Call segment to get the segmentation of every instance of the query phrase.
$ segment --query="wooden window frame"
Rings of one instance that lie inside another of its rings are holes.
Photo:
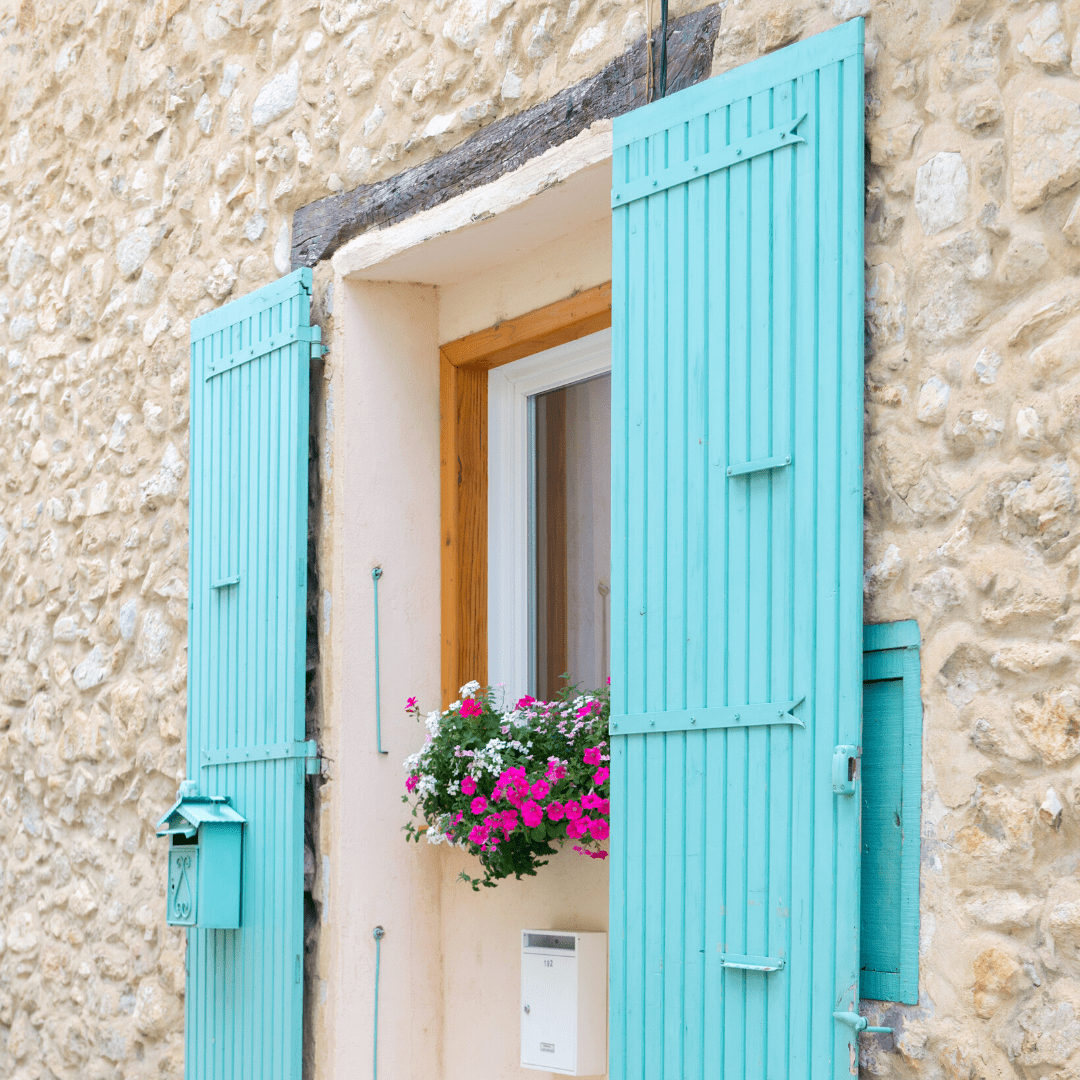
[[[441,683],[444,708],[457,697],[460,686],[471,679],[487,683],[488,469],[488,373],[491,369],[611,327],[611,282],[606,283],[440,346],[441,632]]]

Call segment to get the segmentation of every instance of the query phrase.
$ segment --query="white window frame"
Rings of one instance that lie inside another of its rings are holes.
[[[604,330],[491,370],[488,379],[488,681],[493,686],[505,685],[508,703],[525,694],[529,686],[530,610],[530,546],[529,523],[530,497],[530,397],[611,372],[611,329]]]

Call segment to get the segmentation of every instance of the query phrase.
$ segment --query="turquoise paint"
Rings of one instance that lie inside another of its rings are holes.
[[[856,20],[615,120],[612,189],[632,196],[657,179],[656,193],[617,202],[613,215],[613,541],[611,978],[610,1073],[614,1080],[766,1079],[846,1077],[857,1033],[832,1016],[858,1004],[859,799],[832,793],[834,747],[859,742],[861,709],[863,140],[862,23]],[[778,723],[737,724],[734,713],[775,703]],[[780,145],[750,157],[723,153],[766,132]],[[778,139],[802,115],[796,142]]]
[[[188,729],[188,775],[202,794],[227,796],[244,817],[240,930],[188,930],[185,1075],[190,1080],[299,1080],[301,1073],[303,918],[304,731],[308,426],[311,271],[305,268],[192,322]]]
[[[861,976],[862,997],[914,1004],[918,1003],[919,873],[922,715],[919,661],[919,632],[915,621],[868,626],[864,630],[864,687],[862,761]]]

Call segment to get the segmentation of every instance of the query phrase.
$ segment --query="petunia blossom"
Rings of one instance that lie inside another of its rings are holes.
[[[490,830],[488,826],[482,824],[478,824],[471,829],[468,838],[474,844],[482,845],[486,843],[490,834]]]
[[[488,806],[488,800],[482,795],[477,795],[472,801],[470,805],[471,812],[475,815],[479,815],[485,812]]]
[[[582,813],[581,804],[575,800],[571,800],[565,804],[565,815],[568,820],[574,820],[580,817]]]
[[[414,774],[407,777],[406,786],[407,792],[412,793],[416,788],[419,782],[419,777]]]
[[[568,821],[566,828],[567,837],[571,839],[579,839],[585,835],[588,830],[590,819],[578,817],[577,819]]]
[[[589,833],[594,840],[601,841],[608,838],[610,831],[610,827],[608,822],[599,818],[589,820]]]
[[[529,708],[531,705],[536,704],[537,699],[528,695],[526,695],[518,700],[514,708],[519,711]]]
[[[546,808],[548,817],[551,821],[556,822],[562,820],[565,814],[564,805],[560,802],[552,800]]]
[[[601,761],[601,751],[599,747],[590,747],[585,750],[583,756],[584,763],[588,765],[600,765]]]
[[[543,799],[549,794],[550,786],[545,780],[536,780],[531,786],[531,793],[534,798],[539,799]]]
[[[534,828],[540,825],[543,819],[543,810],[535,801],[529,800],[522,805],[521,810],[522,820],[525,826],[530,828]]]
[[[472,795],[475,793],[477,787],[475,779],[470,776],[465,776],[461,782],[461,790],[463,794],[467,796]]]
[[[472,698],[468,698],[462,701],[460,708],[460,713],[463,718],[477,717],[482,714],[482,706],[478,700]]]
[[[597,769],[593,776],[593,781],[596,786],[599,786],[606,782],[610,774],[610,769],[607,767],[602,767]]]
[[[581,807],[585,810],[599,809],[603,801],[593,792],[588,792],[583,797],[581,801]]]

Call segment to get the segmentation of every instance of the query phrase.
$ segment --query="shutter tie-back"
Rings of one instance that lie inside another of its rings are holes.
[[[379,987],[381,941],[385,934],[384,928],[379,925],[374,928],[373,934],[376,944],[376,955],[374,993],[374,1020],[373,1043],[373,1080],[377,1080],[378,1076],[378,1009]]]
[[[385,755],[389,753],[381,748],[381,717],[380,684],[379,631],[378,590],[378,582],[383,573],[382,567],[374,567],[371,572],[374,591],[374,644],[375,666],[375,706],[377,749],[378,754]]]

